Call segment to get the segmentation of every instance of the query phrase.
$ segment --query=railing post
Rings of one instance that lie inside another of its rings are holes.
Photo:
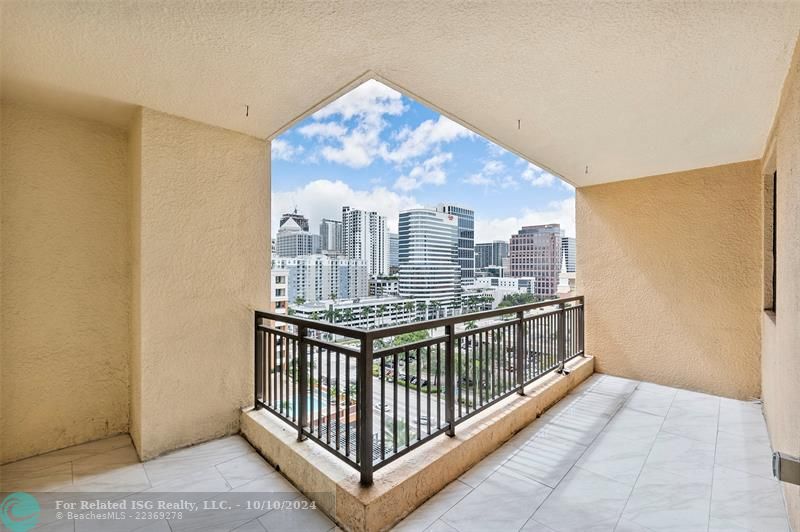
[[[297,326],[298,344],[298,370],[299,374],[298,379],[298,441],[302,441],[305,439],[304,432],[304,427],[306,423],[308,403],[308,367],[306,338],[307,330],[305,326]]]
[[[515,348],[515,357],[516,379],[518,388],[517,393],[520,395],[524,395],[524,361],[525,357],[524,346],[524,311],[519,311],[517,314],[517,322]]]
[[[358,411],[359,441],[361,484],[370,485],[373,481],[373,377],[372,373],[373,357],[373,337],[368,333],[361,341],[361,351],[358,363],[358,376],[360,385]]]
[[[561,374],[568,374],[565,370],[566,334],[565,305],[563,302],[558,304],[557,323],[557,357],[559,364],[557,372]]]
[[[585,357],[584,330],[585,306],[584,300],[582,297],[579,301],[580,305],[579,306],[578,322],[579,326],[579,340],[578,338],[579,346],[579,351],[582,357]]]
[[[446,342],[445,359],[445,419],[448,426],[447,435],[451,437],[455,437],[455,344],[456,340],[455,335],[455,324],[450,324],[445,326],[445,330],[447,338]]]
[[[254,323],[254,353],[255,357],[254,364],[254,409],[257,410],[260,408],[260,397],[262,397],[264,392],[263,387],[263,382],[262,377],[264,372],[263,359],[262,355],[263,351],[263,336],[259,330],[259,324],[260,320],[257,314],[255,314]]]

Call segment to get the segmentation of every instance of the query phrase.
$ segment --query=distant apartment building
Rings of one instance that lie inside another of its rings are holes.
[[[468,284],[475,276],[475,253],[474,230],[474,211],[466,208],[450,204],[440,204],[436,207],[436,211],[457,217],[458,225],[458,259],[460,270],[460,278],[462,284]]]
[[[287,314],[288,310],[288,280],[289,270],[272,268],[270,271],[270,307],[273,312],[277,314]],[[284,329],[286,325],[283,323],[276,323],[275,326],[280,329]]]
[[[369,281],[368,267],[366,261],[331,257],[318,254],[290,258],[278,257],[274,258],[271,267],[287,271],[287,294],[289,303],[293,304],[298,298],[304,301],[311,302],[327,299],[343,299],[364,297],[368,295]]]
[[[561,266],[562,250],[561,230],[559,224],[546,224],[548,225],[527,226],[523,227],[511,238],[509,254],[511,277],[531,277],[535,278],[532,294],[541,297],[552,297],[556,295]]]
[[[344,206],[342,210],[343,253],[348,259],[365,260],[368,266],[369,276],[380,276],[389,274],[389,236],[385,217],[373,211],[363,211]]]
[[[432,209],[418,208],[402,211],[399,216],[399,277],[398,292],[400,297],[433,301],[443,306],[454,307],[459,305],[459,296],[461,289],[461,282],[458,252],[459,240],[458,217]]]
[[[399,235],[396,233],[389,233],[389,271],[390,275],[396,275],[399,267]]]
[[[275,239],[275,254],[281,257],[294,257],[319,253],[320,247],[320,242],[319,235],[314,235],[303,229],[294,218],[289,218],[280,226]]]
[[[323,218],[320,223],[319,229],[321,253],[332,255],[343,254],[343,244],[342,221]]]
[[[566,272],[573,273],[576,271],[576,239],[573,237],[562,237],[562,253],[566,267]]]
[[[397,277],[374,277],[369,280],[369,296],[389,296],[398,294],[399,285],[399,281]]]
[[[309,230],[309,223],[307,218],[303,215],[298,213],[296,207],[292,213],[286,213],[282,214],[280,220],[279,224],[279,228],[283,226],[288,220],[294,220],[301,229],[308,232]]]
[[[476,270],[493,266],[502,266],[502,262],[504,258],[508,257],[509,253],[509,245],[507,241],[499,240],[486,243],[475,243],[475,268]]]

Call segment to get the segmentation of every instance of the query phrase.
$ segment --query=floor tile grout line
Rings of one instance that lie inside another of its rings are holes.
[[[600,430],[589,443],[581,454],[562,477],[550,491],[529,517],[519,530],[525,527],[530,520],[534,519],[534,516],[539,509],[544,505],[552,494],[558,487],[561,483],[577,465],[578,462],[587,451],[602,432],[614,418],[621,408],[628,400],[630,396],[636,388],[629,394],[627,394],[625,399],[622,404],[616,408],[612,414]],[[584,395],[591,390],[587,390],[580,395]],[[637,381],[637,388],[640,381]],[[563,411],[559,415],[564,413]]]
[[[659,427],[659,431],[656,433],[656,437],[651,444],[647,455],[641,467],[637,476],[630,489],[628,496],[615,524],[614,529],[616,531],[628,505],[631,497],[634,491],[653,449],[663,426],[675,401],[676,393],[673,397],[667,410],[667,413],[662,420],[662,422]]]
[[[717,414],[717,429],[715,434],[714,451],[712,462],[712,469],[711,486],[709,496],[709,504],[707,518],[707,524],[706,529],[710,530],[710,520],[712,512],[713,497],[715,476],[715,471],[717,466],[716,462],[717,448],[719,440],[719,419],[721,412],[721,400],[718,405]]]

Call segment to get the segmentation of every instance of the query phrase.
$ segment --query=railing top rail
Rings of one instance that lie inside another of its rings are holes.
[[[435,319],[368,330],[360,328],[334,325],[326,322],[307,319],[288,315],[255,310],[255,319],[263,319],[272,320],[357,339],[368,340],[374,340],[390,336],[462,323],[533,310],[573,302],[583,302],[583,295],[557,299],[522,305],[513,306]]]

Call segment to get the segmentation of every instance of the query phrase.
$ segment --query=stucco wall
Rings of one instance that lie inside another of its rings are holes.
[[[800,43],[794,54],[793,64],[783,91],[782,103],[776,117],[772,141],[775,165],[778,175],[777,198],[777,246],[776,311],[774,317],[764,314],[762,366],[764,406],[773,449],[795,456],[800,456]],[[784,492],[793,529],[800,532],[800,486],[784,484]],[[773,168],[764,168],[770,173]]]
[[[0,385],[0,462],[6,462],[128,430],[129,293],[130,289],[129,186],[126,169],[126,131],[35,107],[6,103],[2,107],[2,277],[2,381]]]
[[[760,397],[760,333],[762,274],[761,178],[759,161],[754,161],[582,188],[576,190],[576,223],[580,252],[577,257],[579,291],[586,296],[586,352],[596,357],[596,371],[743,399]]]
[[[135,185],[134,270],[133,323],[134,333],[132,414],[134,441],[141,457],[146,459],[172,449],[239,430],[239,408],[250,403],[252,391],[253,309],[268,306],[269,196],[267,142],[251,137],[145,109],[134,122],[133,143],[141,155],[133,179]]]

